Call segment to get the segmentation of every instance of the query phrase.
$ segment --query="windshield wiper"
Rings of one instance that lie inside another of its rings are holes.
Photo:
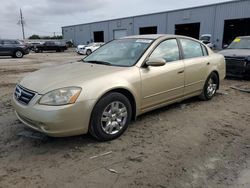
[[[95,60],[91,61],[86,61],[82,60],[85,61],[83,62],[96,64],[109,65],[113,65],[111,63],[103,61],[99,61]]]

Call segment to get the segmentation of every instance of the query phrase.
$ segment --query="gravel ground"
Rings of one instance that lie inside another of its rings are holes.
[[[138,187],[215,188],[250,188],[250,94],[231,89],[230,86],[239,86],[250,89],[250,81],[224,80],[221,84],[221,89],[214,99],[208,102],[201,102],[196,97],[146,114],[139,117],[136,122],[133,122],[123,136],[114,141],[101,143],[96,141],[88,135],[66,138],[51,138],[39,133],[31,131],[18,121],[12,108],[10,98],[16,83],[30,72],[46,67],[54,66],[75,61],[82,58],[73,52],[55,53],[30,54],[21,59],[14,59],[6,57],[0,57],[0,161],[0,187],[6,188],[11,187],[75,187],[125,187]]]

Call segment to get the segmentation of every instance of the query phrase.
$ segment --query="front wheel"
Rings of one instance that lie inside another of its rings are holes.
[[[199,97],[200,97],[200,99],[207,101],[207,100],[211,100],[214,96],[215,95],[219,85],[219,79],[216,73],[212,72],[206,81],[205,85],[201,94]]]
[[[131,119],[132,114],[132,110],[130,102],[123,94],[118,93],[114,92],[115,93],[110,93],[101,98],[94,108],[91,118],[89,131],[91,135],[95,137],[97,140],[101,141],[105,141],[112,140],[119,137],[126,130]]]
[[[88,56],[93,52],[91,50],[87,50],[86,53],[87,57]]]

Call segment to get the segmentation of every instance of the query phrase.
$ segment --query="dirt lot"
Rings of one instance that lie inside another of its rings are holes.
[[[157,110],[139,117],[137,121],[133,122],[125,134],[118,139],[111,142],[99,143],[87,135],[67,138],[51,138],[27,129],[17,119],[12,108],[10,98],[16,83],[30,72],[43,68],[74,61],[82,58],[71,51],[64,53],[53,53],[31,54],[21,59],[14,59],[0,56],[0,187],[6,188],[11,187],[75,187],[147,187],[206,188],[250,188],[250,94],[231,89],[230,86],[241,85],[250,88],[250,81],[223,80],[220,92],[212,101],[202,102],[195,98]]]

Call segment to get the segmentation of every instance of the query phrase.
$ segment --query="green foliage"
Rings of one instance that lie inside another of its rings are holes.
[[[33,35],[28,38],[31,39],[63,39],[63,36],[59,35],[55,36],[41,36],[33,34]]]
[[[33,34],[33,35],[28,38],[30,39],[41,39],[39,35],[37,35]]]

